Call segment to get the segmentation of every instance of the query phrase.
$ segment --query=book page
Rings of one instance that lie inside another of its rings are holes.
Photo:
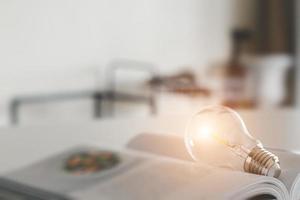
[[[113,178],[108,181],[96,185],[84,191],[78,191],[72,194],[73,197],[92,200],[112,199],[135,200],[142,199],[146,200],[155,199],[173,199],[173,195],[178,197],[174,199],[182,199],[183,191],[194,185],[198,185],[197,194],[198,198],[204,195],[199,184],[206,177],[213,172],[211,169],[199,166],[200,169],[196,170],[196,168],[180,164],[177,161],[173,162],[163,162],[160,160],[154,160],[150,159],[137,168],[128,171],[117,177]],[[205,194],[209,193],[214,194],[214,187],[209,187]],[[184,193],[185,196],[189,198],[189,194]]]
[[[172,200],[187,199],[191,200],[208,199],[246,199],[261,194],[268,194],[275,198],[282,199],[287,199],[287,191],[284,190],[284,185],[272,178],[259,176],[215,168],[202,164],[194,164],[171,159],[156,158],[156,159],[151,158],[134,170],[129,170],[121,175],[104,182],[95,185],[85,190],[77,191],[71,194],[72,197],[80,199],[99,200],[113,199],[132,200],[154,200]]]
[[[158,156],[125,150],[113,154],[120,156],[120,161],[115,167],[105,170],[86,173],[81,172],[79,173],[72,173],[66,170],[65,165],[69,157],[75,153],[77,155],[81,152],[91,152],[93,156],[100,152],[111,151],[93,147],[78,147],[69,150],[8,174],[4,178],[22,186],[27,186],[48,192],[76,199],[88,200],[115,199],[132,200],[149,199],[166,200],[189,199],[247,199],[254,196],[266,194],[278,199],[286,199],[287,193],[283,184],[277,180],[273,178],[261,176],[209,166],[205,164]],[[88,168],[91,169],[90,161],[88,158]],[[81,165],[79,169],[83,169]]]
[[[280,165],[282,170],[281,174],[279,178],[285,185],[290,192],[290,196],[294,199],[300,199],[300,188],[300,156],[299,154],[283,150],[273,149],[269,149],[278,156],[280,161]]]
[[[133,168],[137,166],[141,163],[144,158],[125,153],[118,153],[110,150],[106,150],[98,147],[85,146],[83,147],[75,147],[73,148],[52,156],[33,164],[15,171],[13,171],[5,175],[4,174],[4,178],[11,180],[17,183],[28,185],[35,188],[39,188],[48,191],[60,194],[67,194],[74,190],[78,190],[83,188],[87,188],[97,183],[105,181],[113,176],[117,176],[127,170],[127,168]],[[92,152],[94,151],[104,151],[113,152],[119,155],[121,160],[119,164],[112,168],[107,170],[103,170],[99,172],[82,174],[78,173],[72,173],[66,170],[65,166],[66,162],[71,155],[77,154],[81,152]]]

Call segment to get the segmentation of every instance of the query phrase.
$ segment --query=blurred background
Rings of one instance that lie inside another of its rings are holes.
[[[10,125],[85,121],[96,119],[121,118],[166,115],[189,115],[196,112],[198,108],[211,104],[222,104],[237,109],[297,109],[297,85],[300,73],[297,67],[296,14],[297,9],[296,0],[137,0],[25,0],[0,0],[0,127]]]

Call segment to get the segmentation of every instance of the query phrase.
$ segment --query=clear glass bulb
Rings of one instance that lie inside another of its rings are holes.
[[[189,153],[195,161],[202,161],[215,166],[219,166],[248,172],[258,174],[278,177],[280,173],[279,159],[273,154],[264,149],[262,143],[251,136],[239,114],[233,110],[229,108],[221,106],[209,106],[199,111],[191,120],[186,128],[185,139],[185,144]]]

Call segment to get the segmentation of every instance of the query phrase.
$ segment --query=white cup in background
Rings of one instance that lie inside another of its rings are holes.
[[[289,68],[293,65],[293,60],[291,55],[287,54],[268,54],[270,55],[254,56],[249,56],[244,58],[243,61],[244,65],[249,68],[249,70],[253,76],[253,82],[255,85],[256,95],[256,100],[259,107],[277,107],[283,102],[286,95],[285,81],[287,77],[287,73]]]

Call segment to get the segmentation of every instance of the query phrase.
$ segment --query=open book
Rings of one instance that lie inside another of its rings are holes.
[[[274,151],[280,158],[282,169],[282,173],[279,179],[251,174],[228,169],[212,167],[203,163],[194,163],[185,150],[183,139],[179,136],[147,134],[141,134],[129,142],[126,150],[116,151],[93,146],[75,147],[21,169],[7,174],[0,178],[0,200],[65,200],[70,199],[93,200],[114,200],[118,199],[127,200],[175,200],[188,199],[193,200],[208,199],[300,199],[300,182],[298,173],[300,173],[300,155],[282,151]]]

